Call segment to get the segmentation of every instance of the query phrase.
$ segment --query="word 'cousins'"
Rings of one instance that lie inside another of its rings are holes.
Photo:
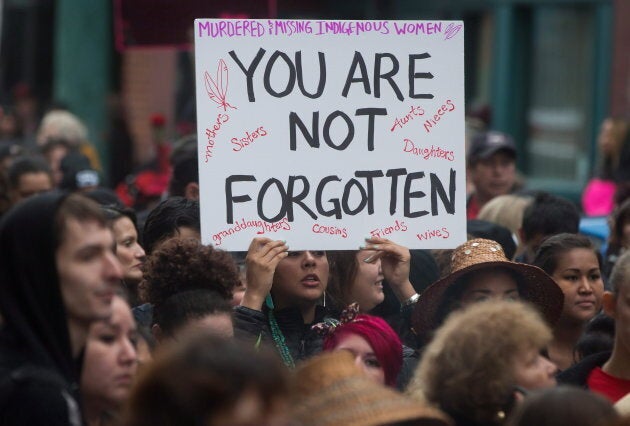
[[[339,236],[344,239],[348,237],[348,232],[346,228],[341,228],[334,226],[330,226],[322,225],[315,223],[311,228],[312,232],[316,234],[325,234],[333,236]]]

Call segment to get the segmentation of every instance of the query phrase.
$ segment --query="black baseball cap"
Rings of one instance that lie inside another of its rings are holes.
[[[469,165],[479,160],[487,159],[495,153],[499,151],[504,151],[516,159],[516,148],[513,138],[506,134],[498,131],[487,131],[474,136],[469,146],[467,158]]]

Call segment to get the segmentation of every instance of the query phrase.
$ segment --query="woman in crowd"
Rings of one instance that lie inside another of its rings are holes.
[[[617,199],[617,191],[630,180],[630,123],[627,119],[618,117],[607,117],[602,121],[597,139],[599,164],[597,174],[587,183],[582,192],[581,202],[584,213],[588,216],[603,216],[613,213]]]
[[[564,295],[564,305],[561,316],[553,328],[553,339],[547,349],[549,358],[556,363],[562,371],[574,363],[574,348],[584,330],[585,324],[600,311],[604,285],[601,273],[601,257],[591,241],[587,237],[580,235],[563,233],[548,238],[540,246],[533,263],[549,274],[561,288]]]
[[[537,311],[531,306],[517,301],[490,300],[471,305],[450,315],[426,349],[408,391],[413,397],[436,405],[456,420],[456,425],[503,425],[514,405],[518,394],[532,390],[556,386],[555,365],[539,353],[552,338],[550,329]]]
[[[204,245],[198,240],[192,238],[183,240],[176,238],[165,242],[155,249],[147,259],[145,273],[148,300],[153,308],[150,323],[154,337],[159,342],[175,338],[192,329],[204,328],[219,336],[230,337],[234,334],[229,302],[232,298],[232,293],[239,281],[238,271],[235,263],[229,253]]]
[[[597,426],[612,425],[619,416],[610,401],[600,395],[580,388],[567,386],[558,386],[558,387],[537,391],[526,397],[522,404],[518,406],[507,424],[511,426]]]
[[[113,205],[103,207],[103,210],[111,225],[114,234],[116,245],[116,254],[123,268],[124,276],[124,284],[130,296],[130,303],[132,307],[137,306],[140,302],[138,294],[138,287],[143,278],[142,268],[145,260],[145,252],[140,244],[138,240],[138,232],[135,212],[131,209],[123,208]]]
[[[417,250],[412,251],[389,240],[383,239],[379,243],[367,244],[359,250],[334,251],[329,253],[331,277],[327,295],[337,311],[355,302],[359,305],[361,313],[370,313],[384,318],[394,328],[406,345],[415,347],[415,336],[411,331],[410,318],[413,305],[419,296],[415,291],[420,291],[436,278],[437,268],[430,254]],[[430,270],[433,264],[434,270]]]
[[[89,426],[102,426],[112,424],[121,406],[128,398],[137,370],[137,354],[136,350],[138,338],[137,329],[129,305],[121,296],[115,296],[112,302],[112,314],[110,318],[92,324],[88,335],[81,377],[81,392],[85,419]]]
[[[235,308],[235,336],[248,340],[257,346],[263,343],[274,344],[286,366],[294,367],[296,361],[306,358],[321,351],[322,339],[310,326],[315,323],[322,322],[328,313],[324,306],[325,292],[328,284],[329,268],[326,251],[290,251],[284,241],[261,238],[254,238],[249,247],[246,259],[247,286],[240,305]]]
[[[630,123],[626,120],[622,118],[618,118],[608,117],[602,122],[597,141],[602,161],[601,172],[602,179],[610,179],[616,182],[628,180],[628,162],[630,159],[630,144],[628,143],[630,135]]]
[[[609,276],[615,263],[620,255],[630,246],[630,200],[626,200],[617,209],[613,214],[610,226],[610,234],[608,240],[608,246],[606,250],[605,259],[602,272],[607,277]]]
[[[538,267],[509,261],[506,257],[500,245],[495,241],[477,238],[467,241],[454,250],[451,260],[451,273],[431,285],[420,297],[413,311],[412,320],[414,330],[423,342],[429,339],[431,332],[437,328],[451,312],[474,303],[488,299],[520,299],[530,302],[538,308],[549,325],[554,324],[559,318],[563,305],[563,294],[554,280]]]
[[[331,315],[330,308],[325,308],[325,292],[328,286],[330,269],[326,251],[290,251],[284,241],[275,241],[265,238],[255,238],[250,245],[246,259],[247,269],[247,287],[240,306],[235,310],[235,323],[236,335],[258,342],[273,342],[286,365],[293,367],[296,361],[309,357],[321,351],[322,347],[322,339],[310,326],[315,323],[323,322],[324,318]],[[392,277],[393,281],[409,283],[409,250],[404,250],[385,239],[372,238],[366,240],[366,245],[363,249],[373,251],[372,255],[367,258],[370,263],[387,257],[387,262],[382,262],[383,273]]]
[[[122,423],[126,426],[140,426],[255,425],[284,426],[288,424],[286,416],[288,391],[288,380],[285,369],[275,355],[232,340],[221,339],[204,334],[186,338],[162,352],[140,378],[133,390]]]
[[[388,283],[399,301],[403,304],[415,295],[415,291],[409,277],[411,255],[409,249],[382,238],[378,243],[367,244],[359,250],[336,251],[328,253],[331,276],[330,284],[328,291],[330,299],[341,307],[357,302],[361,313],[367,313],[386,299],[383,289],[384,279]]]
[[[314,326],[324,337],[323,350],[328,351],[347,350],[353,354],[357,366],[369,377],[378,383],[392,387],[396,386],[397,378],[402,366],[403,361],[402,344],[394,330],[381,318],[374,316],[359,313],[359,307],[355,302],[342,312],[340,321],[332,320]]]
[[[365,262],[374,253],[366,250],[342,250],[328,253],[328,260],[331,267],[331,279],[327,294],[328,298],[340,306],[346,306],[352,303],[357,303],[362,313],[368,313],[384,300],[383,283],[384,277],[380,259],[370,262]]]

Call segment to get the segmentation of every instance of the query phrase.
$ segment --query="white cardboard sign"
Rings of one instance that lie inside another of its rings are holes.
[[[382,236],[411,248],[452,248],[465,241],[464,33],[461,21],[360,21],[201,19],[195,21],[195,51],[202,241],[227,250],[246,250],[254,236],[285,240],[291,249],[357,249],[366,236]]]

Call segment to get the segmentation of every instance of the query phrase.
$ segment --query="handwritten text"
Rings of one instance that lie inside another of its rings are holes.
[[[411,106],[409,111],[403,118],[396,117],[392,126],[390,130],[392,132],[397,128],[401,129],[415,117],[420,116],[424,116],[425,112],[423,108],[418,106]]]
[[[392,234],[395,232],[405,232],[409,229],[404,221],[396,220],[393,225],[382,228],[377,228],[370,231],[370,235],[373,237],[381,238],[381,237]]]
[[[215,144],[215,140],[217,136],[220,129],[225,122],[229,121],[229,114],[218,114],[214,125],[210,128],[206,128],[205,132],[207,139],[205,155],[205,164],[213,155],[212,149],[213,151]]]
[[[423,233],[419,233],[415,236],[420,240],[427,240],[435,238],[441,238],[446,239],[450,237],[450,233],[448,229],[446,227],[442,227],[442,228],[432,230],[428,230]]]
[[[341,228],[334,226],[325,226],[315,223],[311,229],[313,233],[320,234],[337,235],[344,239],[348,237],[348,233],[346,228]]]
[[[243,218],[235,222],[235,226],[229,228],[221,231],[213,235],[214,246],[218,246],[221,245],[224,239],[236,233],[253,228],[258,228],[256,232],[259,235],[267,233],[274,233],[283,230],[291,230],[291,226],[286,217],[277,222],[273,222],[271,223],[256,219],[257,220],[246,220]]]
[[[420,156],[427,160],[431,158],[445,159],[449,161],[454,161],[454,151],[450,150],[444,150],[441,148],[433,145],[429,148],[427,147],[423,148],[421,147],[417,147],[413,141],[409,139],[405,138],[404,143],[403,151],[409,153],[413,155]]]
[[[455,110],[455,105],[451,100],[447,100],[445,104],[443,104],[433,116],[432,118],[425,120],[424,127],[427,133],[431,133],[430,132],[434,126],[436,126],[443,116],[449,112]]]
[[[269,133],[263,128],[265,127],[261,126],[252,132],[246,131],[244,137],[238,138],[235,137],[231,139],[231,143],[234,145],[232,150],[237,152],[254,142],[255,139],[266,136]]]

